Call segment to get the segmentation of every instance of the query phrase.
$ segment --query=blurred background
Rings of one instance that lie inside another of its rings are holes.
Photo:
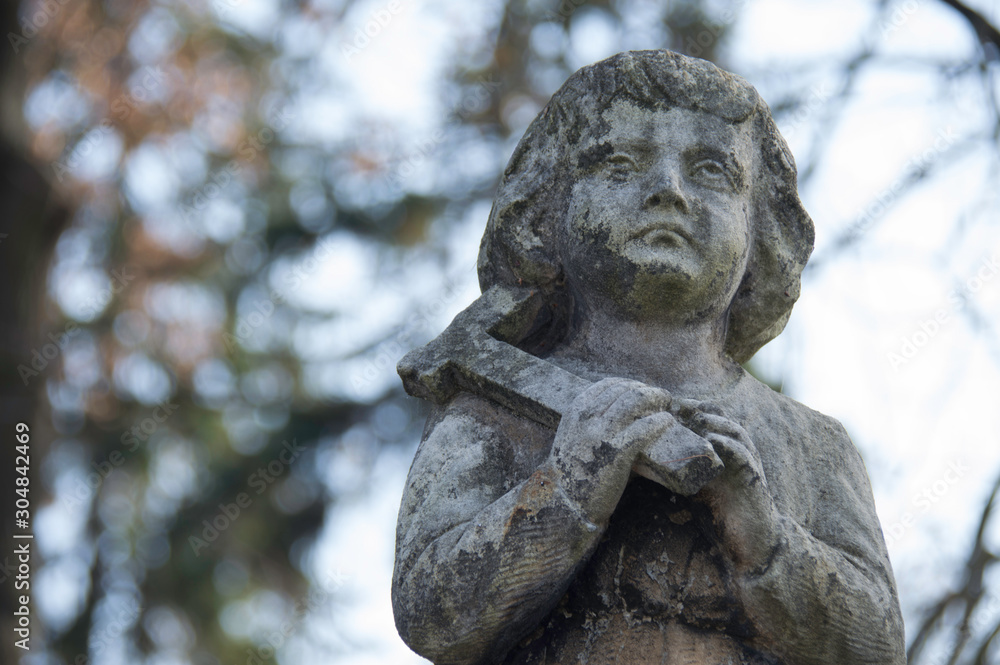
[[[389,599],[395,520],[403,483],[425,416],[425,405],[404,395],[393,367],[406,351],[429,340],[478,294],[474,261],[499,174],[528,123],[572,71],[621,50],[665,47],[712,61],[747,78],[767,100],[799,164],[801,195],[817,226],[816,248],[789,328],[748,364],[771,386],[843,422],[866,460],[904,606],[911,662],[932,665],[1000,663],[1000,525],[989,516],[1000,476],[1000,151],[1000,4],[995,0],[754,0],[484,0],[474,3],[439,0],[36,0],[2,3],[0,134],[3,209],[0,242],[0,410],[4,414],[1,662],[22,665],[420,663],[395,635]],[[13,635],[14,425],[19,420],[31,426],[32,629],[30,653],[15,648]]]

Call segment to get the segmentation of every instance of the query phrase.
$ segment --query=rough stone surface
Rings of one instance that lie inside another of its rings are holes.
[[[794,163],[764,104],[748,83],[705,62],[664,51],[623,53],[574,74],[532,123],[507,166],[484,236],[479,267],[484,294],[433,343],[404,357],[399,371],[409,392],[436,402],[409,475],[399,515],[392,596],[397,628],[408,645],[436,663],[578,663],[903,665],[903,631],[894,582],[863,462],[840,424],[759,383],[738,365],[782,330],[798,295],[799,277],[812,248],[813,226],[798,200]]]

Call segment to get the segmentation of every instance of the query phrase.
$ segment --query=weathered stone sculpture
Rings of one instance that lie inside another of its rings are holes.
[[[579,71],[567,81],[531,125],[505,170],[482,244],[478,267],[484,295],[432,344],[408,355],[399,367],[409,392],[437,401],[410,472],[399,516],[392,599],[398,630],[408,645],[436,663],[899,665],[905,662],[902,626],[895,586],[863,462],[840,423],[771,390],[747,374],[739,365],[782,330],[798,295],[801,272],[812,249],[813,227],[797,196],[795,166],[765,104],[748,83],[705,62],[664,51],[624,53]]]

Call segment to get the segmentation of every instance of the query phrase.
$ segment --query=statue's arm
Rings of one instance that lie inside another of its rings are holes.
[[[885,577],[885,562],[865,560],[859,554],[821,541],[793,521],[785,519],[781,543],[765,572],[745,575],[741,584],[748,611],[781,648],[780,652],[792,663],[832,665],[904,665],[906,661],[902,622],[893,582]]]
[[[399,515],[393,588],[393,609],[399,633],[411,648],[438,663],[483,663],[498,659],[542,621],[562,597],[578,571],[593,553],[623,492],[639,454],[677,423],[669,412],[670,394],[627,379],[604,379],[583,392],[564,415],[549,449],[525,457],[522,450],[547,434],[531,433],[526,422],[477,397],[463,396],[432,417],[409,474]]]
[[[589,520],[564,492],[546,464],[534,470],[516,468],[507,431],[454,405],[435,415],[413,461],[400,510],[392,594],[397,628],[407,645],[437,663],[480,663],[502,655],[551,611],[573,579],[577,567],[589,557],[603,530]]]
[[[892,573],[875,510],[873,497],[863,462],[841,425],[831,419],[820,429],[825,434],[812,442],[816,455],[807,468],[788,470],[804,479],[797,486],[812,494],[810,515],[806,526],[778,508],[771,495],[765,479],[748,468],[755,465],[739,459],[738,444],[726,454],[717,446],[720,456],[731,470],[742,466],[740,483],[730,482],[731,489],[742,483],[742,491],[715,491],[713,511],[721,537],[735,564],[740,591],[747,611],[759,634],[755,641],[794,665],[902,665],[906,663],[903,627]],[[795,505],[796,497],[791,495],[785,505]]]

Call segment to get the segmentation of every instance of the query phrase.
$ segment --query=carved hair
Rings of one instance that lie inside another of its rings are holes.
[[[783,330],[800,290],[800,276],[813,247],[814,227],[798,196],[796,166],[785,142],[779,134],[766,104],[746,81],[702,60],[662,50],[625,52],[582,69],[569,78],[530,125],[504,171],[483,238],[478,263],[480,285],[484,291],[494,284],[526,284],[549,290],[563,277],[558,250],[573,172],[572,157],[581,139],[607,130],[601,112],[617,99],[626,98],[641,106],[665,110],[674,107],[707,112],[733,124],[752,122],[752,135],[759,148],[752,183],[757,193],[752,218],[752,245],[745,274],[731,304],[725,351],[733,360],[742,363]]]

